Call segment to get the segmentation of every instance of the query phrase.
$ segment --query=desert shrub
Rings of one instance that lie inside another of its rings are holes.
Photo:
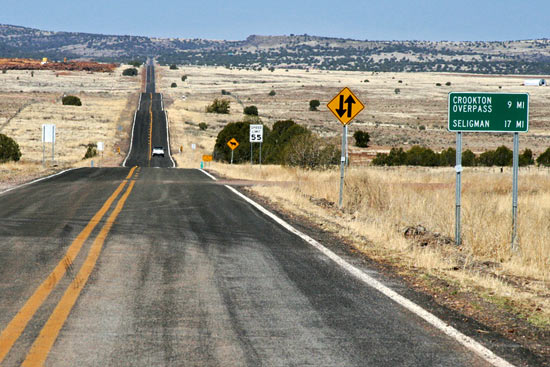
[[[181,78],[181,81],[184,82],[187,80],[187,75],[183,75]]]
[[[413,146],[410,150],[406,152],[406,165],[415,166],[429,166],[431,167],[439,165],[439,158],[437,154],[431,149],[426,147],[418,146]]]
[[[292,138],[285,148],[284,153],[284,164],[291,166],[297,166],[306,169],[325,169],[332,165],[338,164],[341,152],[335,144],[326,144],[324,139],[311,132],[298,135]]]
[[[172,83],[171,84],[171,88],[176,88],[177,86],[178,85],[174,82]]]
[[[222,95],[229,95],[232,93],[224,89],[222,89],[221,92]]]
[[[207,129],[208,127],[208,125],[206,123],[202,122],[198,125],[201,131],[202,129],[203,131]]]
[[[271,90],[268,95],[271,96],[275,96],[276,94],[277,93],[273,90]]]
[[[6,74],[7,72],[6,68],[5,70],[4,68],[2,71],[2,74]]]
[[[87,149],[85,155],[83,159],[86,159],[94,157],[98,155],[97,146],[95,143],[90,143],[87,145]]]
[[[216,98],[211,105],[206,107],[206,112],[208,113],[229,114],[230,105],[230,101],[226,99],[218,99]]]
[[[15,140],[3,134],[0,134],[0,163],[4,163],[10,161],[19,161],[21,154],[19,146],[15,141]]]
[[[317,109],[320,105],[320,101],[315,99],[314,100],[310,100],[309,105],[309,110],[312,111],[317,111]]]
[[[476,157],[474,153],[471,150],[467,149],[462,154],[462,158],[461,163],[462,161],[462,166],[468,167],[475,166],[476,161]]]
[[[169,70],[176,70],[178,69],[177,65],[173,64],[171,64],[169,68],[171,69]]]
[[[436,87],[437,85],[438,87],[443,85],[440,83],[436,83]]]
[[[401,92],[400,88],[395,88],[394,91],[395,94],[400,94]]]
[[[519,154],[519,164],[520,166],[524,166],[533,165],[534,163],[533,154],[532,150],[528,149],[526,149],[522,152],[524,153]]]
[[[128,65],[131,65],[135,67],[136,68],[140,67],[140,66],[144,63],[138,60],[134,60],[129,62],[128,61]]]
[[[451,166],[451,167],[456,165],[456,150],[453,148],[449,148],[447,149],[442,151],[439,155],[439,166]]]
[[[253,106],[248,106],[244,108],[244,111],[243,111],[245,115],[254,116],[258,116],[258,110],[256,106],[252,105]]]
[[[447,86],[451,86],[451,82],[446,82],[445,85]]]
[[[419,130],[423,131],[426,130],[426,126],[424,125],[420,125],[419,128]]]
[[[79,97],[71,95],[67,96],[64,96],[62,99],[62,104],[65,105],[81,106],[82,104],[82,103]]]
[[[355,132],[353,136],[355,140],[355,145],[358,147],[362,147],[364,148],[368,147],[368,144],[370,140],[370,136],[367,132],[359,130]]]
[[[294,137],[303,134],[308,133],[308,129],[298,124],[291,120],[284,120],[275,122],[269,135],[264,136],[264,155],[266,163],[277,164],[282,164],[284,161],[284,152],[287,146]]]
[[[134,76],[138,75],[138,70],[135,68],[128,68],[124,70],[123,69],[122,75],[125,76]]]
[[[542,166],[541,165],[546,167],[550,166],[550,148],[547,148],[544,152],[537,157],[536,162],[538,166]]]

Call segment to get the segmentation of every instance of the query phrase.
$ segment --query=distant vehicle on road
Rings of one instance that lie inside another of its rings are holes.
[[[165,155],[164,148],[161,146],[157,146],[152,149],[152,155],[153,157],[158,156],[164,157]]]

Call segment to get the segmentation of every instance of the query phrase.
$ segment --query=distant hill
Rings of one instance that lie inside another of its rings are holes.
[[[61,60],[65,57],[73,59],[94,59],[98,61],[121,62],[153,56],[161,63],[172,64],[216,65],[243,68],[313,68],[331,70],[394,71],[430,71],[495,74],[550,74],[550,39],[491,42],[374,41],[321,37],[305,35],[271,36],[253,35],[242,41],[219,41],[199,39],[167,39],[136,36],[122,36],[67,32],[53,32],[11,25],[0,25],[0,57],[29,57],[38,58],[47,57],[54,60]]]

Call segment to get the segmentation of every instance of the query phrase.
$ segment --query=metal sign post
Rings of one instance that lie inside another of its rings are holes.
[[[52,143],[52,163],[54,163],[55,153],[55,144],[56,126],[53,124],[43,124],[42,127],[42,131],[43,153],[43,165],[45,165],[45,143]]]
[[[343,204],[343,195],[344,185],[345,167],[346,163],[345,148],[347,137],[347,130],[345,125],[343,126],[342,141],[341,159],[340,178],[339,203],[339,208],[342,208]]]
[[[462,132],[503,132],[514,133],[513,168],[513,192],[512,215],[512,236],[511,247],[513,251],[518,251],[517,236],[518,185],[519,149],[519,132],[527,132],[529,127],[529,93],[488,93],[466,92],[450,92],[448,102],[449,109],[448,116],[448,130],[457,132],[456,170],[457,174],[456,183],[456,209],[455,238],[457,245],[461,244],[460,202],[461,198],[461,167]]]
[[[103,159],[104,143],[102,142],[97,142],[97,149],[100,153],[101,151],[101,157],[98,163],[98,167],[101,167],[101,164]]]
[[[513,215],[512,224],[513,229],[512,232],[512,236],[511,247],[513,251],[517,251],[517,220],[518,198],[518,178],[519,156],[519,133],[514,133],[513,146],[513,200],[512,217]]]
[[[461,245],[461,174],[463,169],[461,164],[462,158],[462,133],[457,131],[456,138],[456,163],[455,168],[456,174],[455,195],[456,199],[455,214],[455,241],[456,245]]]

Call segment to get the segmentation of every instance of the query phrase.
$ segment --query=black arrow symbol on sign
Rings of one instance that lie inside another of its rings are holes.
[[[340,95],[339,102],[339,107],[340,108],[336,109],[337,114],[338,112],[339,117],[342,117],[346,111],[343,107],[344,107],[344,96],[342,95]]]
[[[346,100],[345,102],[348,106],[347,112],[347,117],[350,118],[352,117],[352,104],[355,104],[356,102],[352,96],[351,94]],[[341,96],[342,98],[344,97],[342,96]]]
[[[229,143],[233,146],[237,145],[236,144],[235,142],[230,141]]]

